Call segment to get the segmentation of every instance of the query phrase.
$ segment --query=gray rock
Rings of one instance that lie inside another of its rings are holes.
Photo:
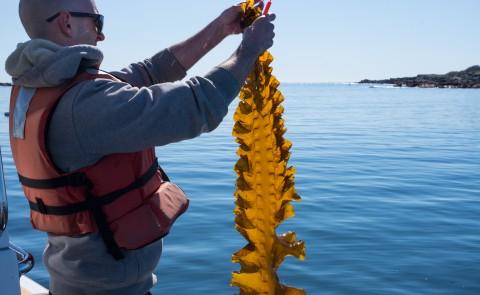
[[[420,74],[415,77],[393,78],[382,80],[374,80],[364,79],[358,83],[375,84],[392,84],[399,87],[410,87],[433,88],[480,88],[480,65],[476,65],[461,71],[454,71],[443,75],[435,74]]]

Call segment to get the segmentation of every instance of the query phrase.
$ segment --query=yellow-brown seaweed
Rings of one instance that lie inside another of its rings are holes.
[[[295,216],[291,200],[299,201],[300,197],[296,192],[294,185],[295,168],[287,166],[290,153],[291,143],[283,137],[286,130],[282,117],[283,111],[282,103],[284,98],[278,89],[279,81],[273,76],[270,64],[274,59],[267,50],[259,58],[240,93],[240,101],[234,116],[235,123],[233,134],[240,145],[237,151],[239,158],[234,168],[238,176],[236,184],[235,220],[236,228],[249,243],[233,255],[232,261],[240,264],[241,270],[232,274],[232,285],[240,288],[240,294],[263,294],[286,295],[307,294],[304,290],[285,286],[280,283],[276,271],[286,256],[291,255],[303,260],[305,256],[304,241],[297,241],[295,233],[290,232],[277,236],[276,231],[277,226],[286,219]],[[245,17],[245,25],[249,24],[262,13],[258,7],[254,9],[254,0],[247,0],[242,6]]]

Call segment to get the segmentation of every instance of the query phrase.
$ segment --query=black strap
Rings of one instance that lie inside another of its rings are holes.
[[[91,210],[101,236],[103,240],[109,254],[112,255],[115,260],[119,260],[124,258],[124,254],[120,249],[114,238],[113,234],[109,227],[107,222],[106,217],[101,207],[93,206]],[[87,196],[87,200],[93,201],[96,198],[92,195]]]
[[[151,167],[140,177],[132,183],[126,187],[122,189],[117,190],[107,194],[100,197],[95,198],[94,202],[96,206],[102,206],[111,203],[116,200],[123,195],[133,190],[140,188],[146,184],[156,173],[159,169],[158,162],[155,160]]]
[[[96,205],[88,201],[81,202],[62,206],[48,206],[43,203],[42,199],[36,198],[37,203],[29,201],[29,205],[31,210],[39,212],[43,214],[50,215],[68,215],[76,213],[90,209],[91,207]]]
[[[169,182],[170,182],[170,180],[166,173],[165,172],[161,167],[162,166],[158,166],[158,170],[161,172],[162,176],[162,180]]]
[[[29,201],[30,209],[48,215],[67,215],[76,213],[109,204],[113,202],[123,195],[131,191],[139,188],[145,185],[156,173],[159,168],[158,162],[155,160],[151,167],[140,177],[126,187],[112,192],[102,196],[89,198],[85,201],[77,203],[61,206],[48,206],[43,203],[41,199],[37,198],[37,203]]]
[[[34,179],[28,178],[19,174],[18,174],[20,182],[23,186],[40,189],[52,189],[60,187],[71,186],[75,187],[82,186],[87,186],[90,184],[87,178],[84,173],[75,173],[64,176],[56,178],[48,179]]]

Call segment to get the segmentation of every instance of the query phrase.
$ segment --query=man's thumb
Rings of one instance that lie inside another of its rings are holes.
[[[274,14],[268,14],[267,16],[269,21],[274,21],[276,19],[276,15]]]

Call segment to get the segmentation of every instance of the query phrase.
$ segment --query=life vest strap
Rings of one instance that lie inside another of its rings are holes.
[[[112,255],[115,260],[119,260],[124,258],[124,255],[115,240],[112,232],[108,225],[106,217],[101,207],[93,206],[91,210],[101,236],[103,240],[109,254]],[[87,195],[87,201],[94,201],[95,197],[91,195]]]
[[[160,166],[158,164],[157,159],[155,159],[151,167],[141,176],[125,188],[117,190],[102,196],[95,198],[94,202],[96,206],[102,206],[111,203],[123,195],[133,190],[143,187],[156,173],[159,169]]]
[[[111,203],[130,191],[140,188],[146,184],[156,173],[160,168],[156,158],[155,160],[149,169],[141,176],[129,185],[126,187],[112,192],[102,196],[89,196],[85,201],[61,206],[51,206],[45,205],[43,201],[38,197],[36,202],[29,201],[30,209],[34,211],[49,215],[68,215],[95,208],[100,208],[100,207]],[[40,180],[40,182],[48,182],[48,180]],[[90,183],[86,177],[84,176],[88,183]]]
[[[162,166],[158,165],[158,169],[160,172],[162,176],[162,180],[165,181],[170,182],[170,180],[168,176],[165,172],[161,167]]]
[[[68,215],[76,213],[90,209],[95,206],[92,201],[86,201],[78,203],[61,206],[49,206],[45,205],[42,199],[36,197],[36,202],[29,201],[29,205],[31,210],[47,215]]]
[[[78,187],[79,186],[89,186],[90,182],[84,173],[75,173],[55,178],[47,179],[32,179],[18,174],[20,182],[23,186],[39,189],[51,189],[68,186]]]

